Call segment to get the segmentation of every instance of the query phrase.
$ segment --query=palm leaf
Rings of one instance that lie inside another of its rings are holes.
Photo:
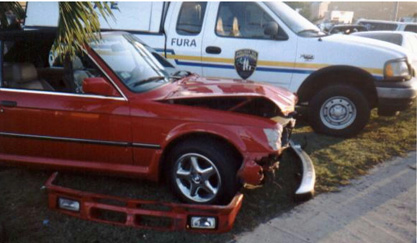
[[[13,13],[16,17],[18,19],[23,19],[25,16],[25,12],[21,6],[18,2],[0,2],[0,29],[5,29],[9,28],[10,24],[8,22],[6,13]]]
[[[70,57],[74,56],[76,52],[80,51],[85,44],[91,41],[97,41],[101,38],[100,33],[99,13],[106,21],[108,16],[114,17],[108,3],[94,2],[59,2],[59,16],[57,33],[57,37],[54,43],[52,51],[56,53],[60,56],[69,55]]]

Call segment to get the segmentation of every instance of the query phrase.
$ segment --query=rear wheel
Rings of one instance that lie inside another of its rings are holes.
[[[354,87],[347,85],[334,85],[321,89],[311,100],[309,110],[309,120],[310,124],[316,132],[337,136],[347,137],[355,135],[360,132],[370,119],[370,110],[368,102],[363,93]]]
[[[199,204],[224,204],[230,202],[233,197],[236,193],[238,189],[238,181],[236,175],[236,160],[230,151],[224,147],[220,146],[213,141],[207,141],[196,140],[192,141],[186,141],[181,143],[174,148],[169,155],[169,163],[168,176],[170,184],[174,192],[182,201]]]

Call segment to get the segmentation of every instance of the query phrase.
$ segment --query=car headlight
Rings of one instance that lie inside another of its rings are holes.
[[[269,146],[274,150],[278,150],[278,146],[280,143],[280,133],[275,129],[263,129],[264,132],[267,138]]]
[[[394,60],[391,60],[387,61],[384,67],[384,73],[385,79],[390,80],[396,80],[400,81],[404,79],[409,79],[411,78],[411,74],[409,66],[406,60],[404,59],[398,59]]]

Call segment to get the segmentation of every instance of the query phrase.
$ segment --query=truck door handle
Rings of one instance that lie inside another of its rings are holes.
[[[1,106],[8,107],[15,107],[17,106],[17,102],[15,101],[2,100],[0,103]]]
[[[220,47],[212,46],[208,46],[206,49],[206,53],[213,54],[219,54],[221,53],[221,49]]]

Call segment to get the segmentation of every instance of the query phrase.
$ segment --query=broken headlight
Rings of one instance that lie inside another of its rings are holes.
[[[264,132],[267,138],[269,146],[274,150],[278,150],[280,143],[280,134],[278,130],[276,129],[263,129]]]

